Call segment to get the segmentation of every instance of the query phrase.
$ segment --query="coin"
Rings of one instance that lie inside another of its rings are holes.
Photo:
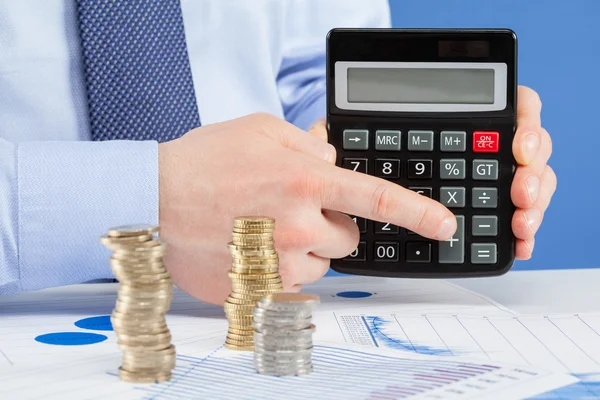
[[[117,338],[117,346],[122,350],[122,362],[119,372],[120,379],[127,382],[145,383],[160,382],[171,379],[176,360],[176,349],[171,343],[172,337],[164,317],[170,308],[173,295],[173,282],[165,267],[163,257],[166,252],[166,245],[154,235],[159,231],[159,226],[149,225],[130,225],[110,229],[99,241],[112,251],[109,263],[112,270],[119,281],[118,294],[113,312],[110,319]]]
[[[241,216],[234,218],[231,240],[227,245],[231,255],[231,268],[228,274],[231,281],[231,292],[227,300],[224,304],[224,309],[229,325],[228,335],[225,341],[227,347],[233,350],[252,350],[254,341],[253,312],[255,305],[266,295],[280,292],[283,288],[279,273],[279,257],[274,245],[274,239],[275,219],[264,216]]]
[[[319,302],[319,296],[307,293],[278,293],[267,295],[258,302],[253,312],[254,342],[254,358],[256,371],[262,374],[280,376],[303,375],[312,372],[312,337],[316,328],[311,322],[313,310]]]

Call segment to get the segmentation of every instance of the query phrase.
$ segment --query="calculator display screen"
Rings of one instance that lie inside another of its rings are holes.
[[[344,110],[399,112],[479,112],[504,110],[507,105],[508,81],[506,63],[490,62],[394,62],[362,61],[336,61],[335,66],[335,103],[338,108]]]
[[[494,104],[494,69],[423,68],[355,68],[349,68],[347,73],[348,79],[348,103],[415,103],[426,104],[430,103],[443,104]]]

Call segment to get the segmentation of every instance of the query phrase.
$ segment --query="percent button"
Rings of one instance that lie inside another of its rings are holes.
[[[466,161],[463,159],[440,159],[440,179],[445,180],[464,180],[466,176]]]

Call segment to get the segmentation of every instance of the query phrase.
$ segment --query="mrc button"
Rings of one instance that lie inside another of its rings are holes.
[[[376,150],[387,151],[397,151],[401,149],[401,131],[397,130],[377,130],[375,136],[375,146]]]

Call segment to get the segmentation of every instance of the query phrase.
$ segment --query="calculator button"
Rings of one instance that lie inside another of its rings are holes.
[[[368,140],[369,138],[369,130],[347,129],[343,131],[343,148],[346,150],[367,150],[369,146]]]
[[[444,206],[449,207],[465,207],[466,189],[463,187],[440,187],[440,201]]]
[[[374,261],[399,261],[399,242],[375,242],[374,247]]]
[[[498,160],[479,160],[475,159],[473,162],[473,180],[498,180],[498,174],[499,164]]]
[[[397,130],[377,130],[375,136],[375,149],[383,151],[397,151],[401,149],[401,131]]]
[[[495,153],[499,151],[499,132],[494,132],[474,131],[473,134],[473,152],[480,152]]]
[[[400,160],[396,159],[375,159],[375,172],[376,176],[384,178],[400,178]]]
[[[367,222],[365,218],[349,215],[352,220],[357,224],[360,233],[366,233],[367,229]]]
[[[374,224],[374,228],[375,234],[398,234],[399,232],[399,226],[388,223],[376,222]]]
[[[471,263],[476,264],[495,264],[497,260],[497,245],[494,243],[472,243],[471,246]]]
[[[427,263],[431,262],[431,243],[425,242],[408,242],[406,245],[406,262],[416,262]]]
[[[367,159],[355,158],[344,158],[342,164],[343,168],[352,170],[356,172],[367,173],[368,171],[368,161]]]
[[[353,252],[343,259],[343,260],[348,261],[365,261],[366,259],[366,242],[362,241],[360,242],[359,242],[358,246]]]
[[[414,191],[419,194],[423,195],[427,197],[432,198],[432,188],[430,187],[408,187],[409,190]]]
[[[463,159],[440,159],[440,179],[447,180],[461,180],[465,179],[466,175],[466,161]]]
[[[466,132],[462,131],[442,131],[440,135],[440,150],[443,152],[466,152]]]
[[[464,216],[460,215],[456,215],[457,229],[453,236],[447,240],[439,242],[439,263],[464,263]]]
[[[496,188],[472,188],[472,208],[496,208],[498,200],[498,192]]]
[[[408,179],[432,179],[432,160],[408,160]]]
[[[433,151],[433,131],[417,130],[412,130],[408,132],[408,143],[407,147],[409,151]]]
[[[496,236],[497,234],[498,216],[472,216],[472,236]]]

